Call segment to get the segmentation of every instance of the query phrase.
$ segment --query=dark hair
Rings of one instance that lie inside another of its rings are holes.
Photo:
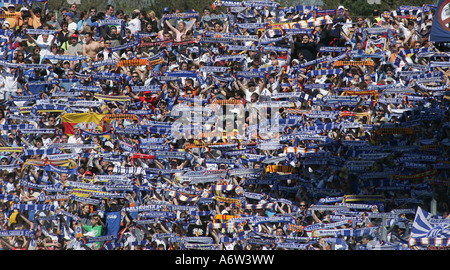
[[[88,12],[83,10],[83,11],[80,12],[80,16],[81,20],[86,14],[90,14]]]
[[[132,19],[133,19],[139,16],[141,13],[140,11],[133,11],[132,15]]]

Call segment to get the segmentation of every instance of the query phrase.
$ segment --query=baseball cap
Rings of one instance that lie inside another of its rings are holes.
[[[73,34],[72,33],[71,38],[78,38],[78,35],[77,34]]]
[[[163,12],[170,12],[170,11],[169,7],[164,7],[163,10]]]
[[[12,7],[15,8],[15,5],[14,4],[10,4],[9,3],[8,8]]]

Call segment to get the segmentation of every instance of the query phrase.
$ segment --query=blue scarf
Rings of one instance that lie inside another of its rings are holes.
[[[149,91],[155,93],[160,92],[163,86],[161,85],[147,85],[145,86],[131,86],[131,92],[145,92]]]
[[[25,236],[29,237],[33,235],[33,232],[30,230],[3,230],[5,231],[0,231],[0,237],[20,236]]]
[[[338,75],[342,76],[343,72],[342,69],[326,69],[324,70],[313,70],[309,71],[306,75],[308,77],[318,76],[327,75]]]

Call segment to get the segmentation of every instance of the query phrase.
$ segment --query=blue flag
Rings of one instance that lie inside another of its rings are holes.
[[[440,0],[435,13],[432,24],[430,34],[430,42],[450,42],[450,0]]]

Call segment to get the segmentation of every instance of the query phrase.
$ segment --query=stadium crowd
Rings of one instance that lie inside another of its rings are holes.
[[[245,250],[326,250],[423,249],[450,245],[448,238],[414,231],[420,209],[442,219],[448,219],[449,203],[448,177],[450,141],[447,46],[428,41],[435,5],[416,7],[403,6],[395,10],[374,10],[371,17],[354,17],[342,6],[332,10],[314,6],[283,7],[272,1],[217,1],[202,10],[164,10],[159,19],[152,10],[134,10],[130,15],[109,5],[80,10],[80,5],[73,4],[59,11],[50,11],[44,2],[23,0],[23,4],[5,4],[1,14],[0,90],[1,212],[0,245],[2,249],[35,250],[183,250],[202,249]]]

